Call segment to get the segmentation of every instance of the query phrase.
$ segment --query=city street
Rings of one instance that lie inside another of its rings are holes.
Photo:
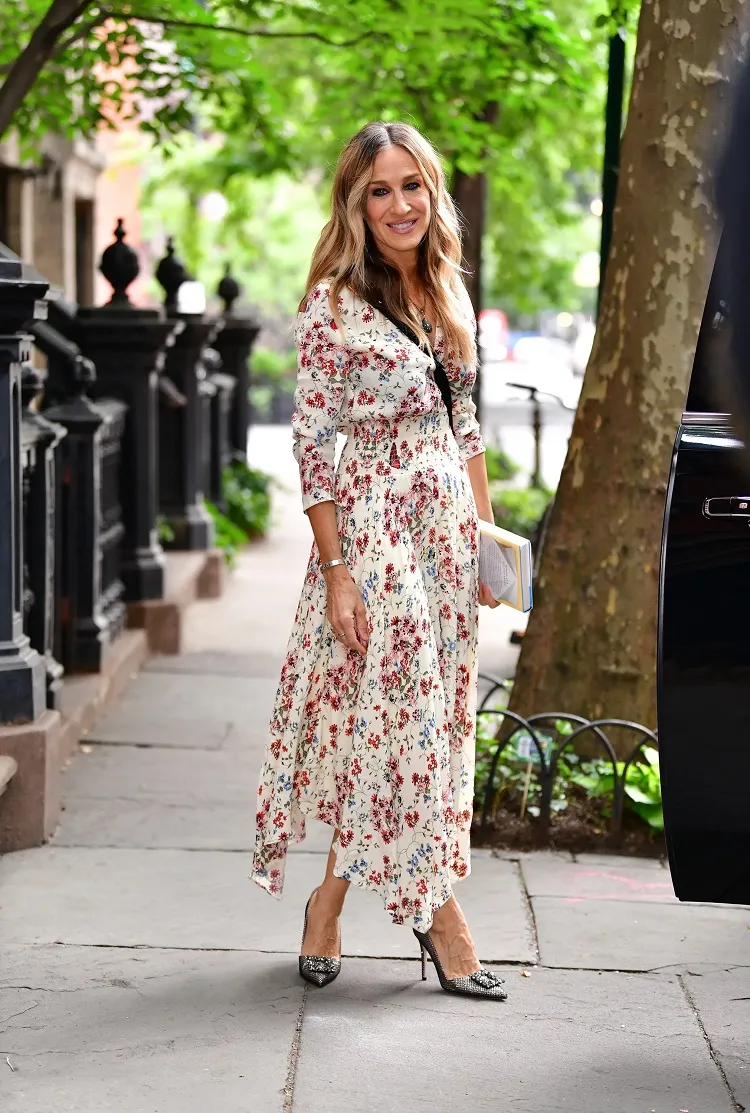
[[[304,903],[322,873],[330,832],[316,824],[290,857],[284,901],[275,902],[248,881],[255,790],[266,725],[309,545],[309,528],[301,512],[287,429],[261,428],[252,431],[250,456],[281,479],[271,536],[242,555],[224,598],[192,607],[183,655],[152,660],[116,708],[96,727],[64,775],[64,819],[51,845],[5,856],[0,863],[0,1108],[7,1113],[368,1113],[442,1110],[597,1113],[736,1113],[750,1104],[750,908],[679,905],[663,862],[587,855],[475,852],[472,875],[458,890],[483,959],[503,974],[510,996],[506,1003],[461,1000],[441,993],[431,967],[423,984],[411,933],[392,926],[371,895],[352,890],[343,918],[343,972],[324,991],[306,988],[296,969]],[[481,668],[490,671],[512,665],[506,635],[512,611],[482,614]]]

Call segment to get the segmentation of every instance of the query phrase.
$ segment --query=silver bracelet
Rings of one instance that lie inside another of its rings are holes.
[[[330,568],[337,566],[346,564],[345,560],[341,559],[334,559],[327,562],[323,563],[320,567],[321,572],[324,572]]]

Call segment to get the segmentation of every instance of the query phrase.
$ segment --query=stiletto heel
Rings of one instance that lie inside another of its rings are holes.
[[[507,1000],[507,994],[503,980],[492,972],[483,968],[469,975],[450,979],[446,976],[433,942],[428,933],[421,933],[416,929],[412,929],[421,947],[422,971],[422,980],[426,980],[426,953],[429,953],[438,976],[441,987],[445,992],[480,998],[491,998],[497,1000]]]
[[[426,960],[426,951],[420,940],[421,962],[422,981],[427,981]]]
[[[341,959],[325,956],[315,956],[299,955],[299,973],[303,979],[319,988],[329,984],[337,977],[341,969]],[[305,911],[302,941],[303,946],[307,928],[309,907],[314,893],[308,899]]]

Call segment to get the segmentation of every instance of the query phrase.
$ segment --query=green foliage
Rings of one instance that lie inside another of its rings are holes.
[[[245,540],[265,535],[270,520],[271,498],[270,494],[271,476],[251,468],[244,461],[236,460],[223,473],[223,496],[226,508],[226,516],[233,525],[242,532]]]
[[[174,541],[175,537],[174,530],[168,521],[163,515],[159,515],[156,520],[156,531],[158,540],[160,544],[167,545]]]
[[[215,524],[215,544],[223,550],[230,567],[234,564],[238,550],[244,548],[251,539],[264,536],[268,529],[271,505],[270,490],[272,479],[269,475],[251,468],[243,460],[235,460],[224,472],[222,480],[222,493],[225,509],[221,510],[209,501],[205,505]]]
[[[611,817],[614,783],[613,765],[605,759],[583,759],[571,752],[566,752],[558,761],[552,796],[552,812],[564,812],[576,795],[595,800],[603,797],[601,814],[605,818]],[[495,777],[495,804],[500,807],[511,800],[518,804],[528,783],[526,812],[533,818],[538,818],[541,793],[538,756],[527,732],[517,731],[498,761]],[[624,806],[646,823],[653,833],[664,829],[658,750],[645,745],[638,759],[629,766],[625,775]],[[475,786],[476,790],[475,808],[479,810],[482,806],[492,760],[497,744],[498,727],[502,721],[501,716],[478,716],[477,730]],[[555,745],[562,745],[574,728],[566,720],[555,724],[556,735],[542,731],[536,731],[548,761]],[[616,762],[617,777],[623,777],[625,762]],[[506,705],[507,696],[493,706],[500,710]]]
[[[526,488],[506,488],[493,484],[490,489],[492,505],[496,524],[510,531],[533,540],[543,516],[553,496],[553,492],[545,488],[536,487]]]
[[[586,92],[592,51],[571,22],[557,18],[542,0],[512,6],[488,0],[444,0],[430,11],[428,22],[421,3],[392,4],[392,0],[319,0],[315,4],[278,0],[142,0],[136,20],[119,11],[117,19],[108,19],[109,9],[100,3],[81,3],[79,16],[61,36],[58,49],[16,115],[15,125],[28,136],[49,129],[91,134],[107,118],[107,101],[132,113],[142,101],[151,105],[140,125],[160,137],[190,128],[196,110],[208,111],[217,130],[245,142],[245,157],[263,173],[298,166],[316,142],[318,152],[364,121],[392,113],[417,119],[443,148],[459,155],[462,169],[473,173],[496,129],[484,117],[488,90],[531,113],[557,84],[575,96]],[[5,15],[1,62],[12,61],[49,8],[48,0],[18,0]],[[125,64],[127,78],[116,68]]]
[[[212,503],[207,501],[205,505],[214,522],[215,530],[214,544],[222,550],[230,567],[234,565],[236,559],[237,551],[247,544],[248,538],[245,532],[235,524]]]
[[[163,234],[172,233],[189,270],[211,290],[215,289],[227,262],[243,288],[245,299],[262,310],[264,323],[276,331],[285,348],[292,349],[293,338],[289,323],[298,306],[313,249],[325,219],[322,201],[311,181],[277,173],[261,179],[250,157],[226,179],[227,168],[223,163],[223,141],[217,138],[209,142],[197,135],[184,135],[166,151],[151,150],[144,161],[145,178],[142,205],[142,236],[154,244],[154,253],[160,253]],[[217,203],[218,216],[212,216],[207,198]]]
[[[518,474],[519,468],[501,448],[493,445],[486,445],[485,460],[489,482],[504,481],[511,479]]]
[[[655,831],[663,831],[664,827],[658,751],[654,747],[643,746],[642,757],[628,768],[625,781],[625,806],[637,814]],[[569,775],[570,782],[582,788],[588,796],[594,798],[607,794],[612,796],[614,777],[611,763],[603,760],[580,763],[580,768]],[[622,777],[625,767],[625,762],[618,762],[616,766],[618,775]]]
[[[259,347],[254,349],[252,359],[252,376],[268,381],[276,381],[295,376],[296,355],[293,350],[281,352],[276,351],[272,349]]]
[[[574,286],[573,271],[582,251],[596,249],[599,229],[587,210],[598,189],[608,24],[596,27],[601,0],[531,0],[515,5],[488,0],[442,0],[425,15],[424,4],[386,0],[141,0],[138,19],[107,19],[104,5],[86,3],[16,111],[13,121],[29,155],[38,158],[44,133],[91,136],[119,116],[137,118],[140,128],[162,144],[148,153],[150,191],[146,199],[145,236],[173,232],[189,267],[211,290],[228,260],[252,302],[288,319],[299,298],[311,252],[322,223],[330,170],[342,143],[362,124],[376,118],[410,120],[443,151],[449,173],[487,171],[489,191],[485,252],[485,301],[515,313],[550,306],[585,307],[593,295]],[[48,7],[48,0],[16,0],[4,14],[0,67],[7,70]],[[202,198],[220,192],[227,205],[226,216],[212,221],[201,212]],[[2,86],[0,101],[14,93]]]

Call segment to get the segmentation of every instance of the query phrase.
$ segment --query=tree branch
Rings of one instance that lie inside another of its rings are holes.
[[[119,19],[127,23],[134,21],[154,24],[167,28],[178,28],[220,32],[251,38],[306,39],[315,40],[329,46],[349,48],[372,36],[373,32],[366,32],[354,38],[338,42],[317,31],[273,31],[263,28],[247,29],[208,23],[203,21],[186,21],[164,18],[134,11],[120,12],[97,5],[98,15],[72,31],[67,37],[62,37],[88,9],[94,6],[91,0],[52,0],[46,13],[33,32],[27,45],[14,62],[0,68],[0,76],[5,75],[5,79],[0,87],[0,140],[11,125],[13,118],[46,64],[62,55],[64,51],[110,18]]]
[[[167,28],[197,29],[239,35],[245,37],[255,37],[289,39],[312,39],[331,46],[346,48],[354,46],[371,36],[373,32],[365,32],[355,38],[340,42],[334,41],[317,31],[272,31],[262,28],[248,29],[196,21],[172,20],[134,11],[123,12],[112,11],[108,14],[114,18],[130,21],[134,20],[158,25]]]
[[[41,70],[54,53],[60,38],[91,5],[91,0],[53,0],[46,13],[33,32],[27,45],[12,65],[0,89],[0,140],[11,125],[14,115],[33,86]]]
[[[97,27],[100,26],[110,18],[110,14],[107,10],[102,9],[99,15],[91,20],[82,24],[65,39],[59,43],[52,56],[55,59],[76,42],[84,38]]]
[[[47,61],[57,60],[68,48],[85,37],[97,27],[102,25],[111,16],[108,11],[102,10],[97,17],[81,25],[65,39],[59,43]],[[0,76],[7,74],[12,70],[14,63],[10,62],[0,65]]]

